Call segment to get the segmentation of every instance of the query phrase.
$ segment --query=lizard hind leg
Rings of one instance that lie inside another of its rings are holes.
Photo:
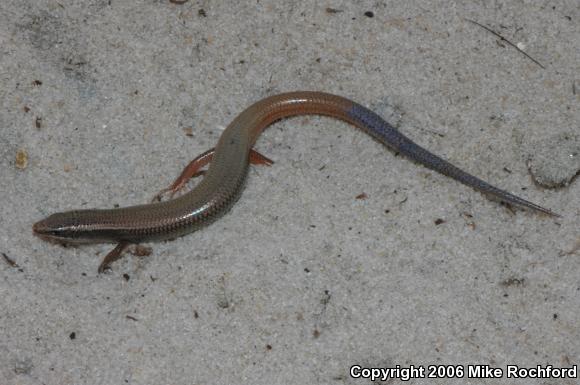
[[[201,170],[211,162],[216,148],[211,148],[193,159],[183,170],[176,180],[168,187],[160,191],[153,197],[152,202],[160,201],[164,194],[169,193],[169,198],[171,199],[178,192],[183,189],[189,180],[205,174],[205,170]],[[252,149],[249,155],[250,164],[270,166],[275,162],[258,152]]]

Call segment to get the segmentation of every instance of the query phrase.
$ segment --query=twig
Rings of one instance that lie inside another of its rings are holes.
[[[2,252],[1,254],[6,263],[11,267],[18,268],[19,266],[17,263],[6,254]]]
[[[522,54],[524,55],[532,61],[543,69],[545,69],[545,67],[538,61],[522,50],[516,45],[501,35],[490,28],[475,21],[470,19],[465,19],[465,20],[478,26],[486,30],[491,33],[497,37],[502,41],[505,41],[506,43],[514,48]]]

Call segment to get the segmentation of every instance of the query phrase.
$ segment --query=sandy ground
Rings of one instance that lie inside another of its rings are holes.
[[[403,2],[189,1],[181,5],[164,0],[3,0],[0,4],[0,172],[3,203],[0,207],[0,384],[369,384],[349,376],[350,366],[377,367],[444,365],[487,365],[504,369],[507,365],[571,367],[580,364],[580,182],[572,178],[580,171],[580,9],[577,1],[407,1]],[[115,264],[111,273],[97,276],[97,265],[112,245],[91,245],[65,248],[42,241],[31,234],[32,223],[53,212],[76,208],[106,208],[142,203],[173,180],[191,158],[213,146],[225,126],[252,101],[280,92],[302,89],[321,90],[346,96],[379,112],[415,141],[477,176],[562,214],[558,219],[520,211],[514,213],[474,191],[396,155],[343,122],[321,117],[299,117],[276,123],[258,140],[257,149],[277,162],[273,167],[253,167],[243,196],[230,213],[206,229],[170,242],[155,243],[150,257],[128,256]],[[579,379],[471,379],[465,374],[463,379],[413,379],[407,384],[577,384]],[[474,20],[505,37],[505,41],[468,20]]]

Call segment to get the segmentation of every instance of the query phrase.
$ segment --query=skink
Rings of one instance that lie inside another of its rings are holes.
[[[171,200],[142,205],[112,209],[75,210],[53,214],[33,225],[33,232],[45,239],[68,242],[81,241],[106,242],[119,242],[121,251],[126,244],[175,238],[194,231],[208,224],[226,212],[238,198],[243,188],[251,158],[258,158],[257,163],[268,163],[267,158],[261,159],[252,149],[261,132],[272,123],[282,118],[296,115],[311,114],[324,115],[340,119],[352,124],[386,146],[410,159],[475,189],[490,197],[518,207],[554,216],[559,216],[551,211],[498,188],[462,170],[418,145],[370,110],[346,98],[322,92],[298,91],[271,96],[254,103],[235,118],[223,132],[214,150],[210,151],[197,158],[197,167],[209,163],[209,167],[200,183],[188,193]]]

